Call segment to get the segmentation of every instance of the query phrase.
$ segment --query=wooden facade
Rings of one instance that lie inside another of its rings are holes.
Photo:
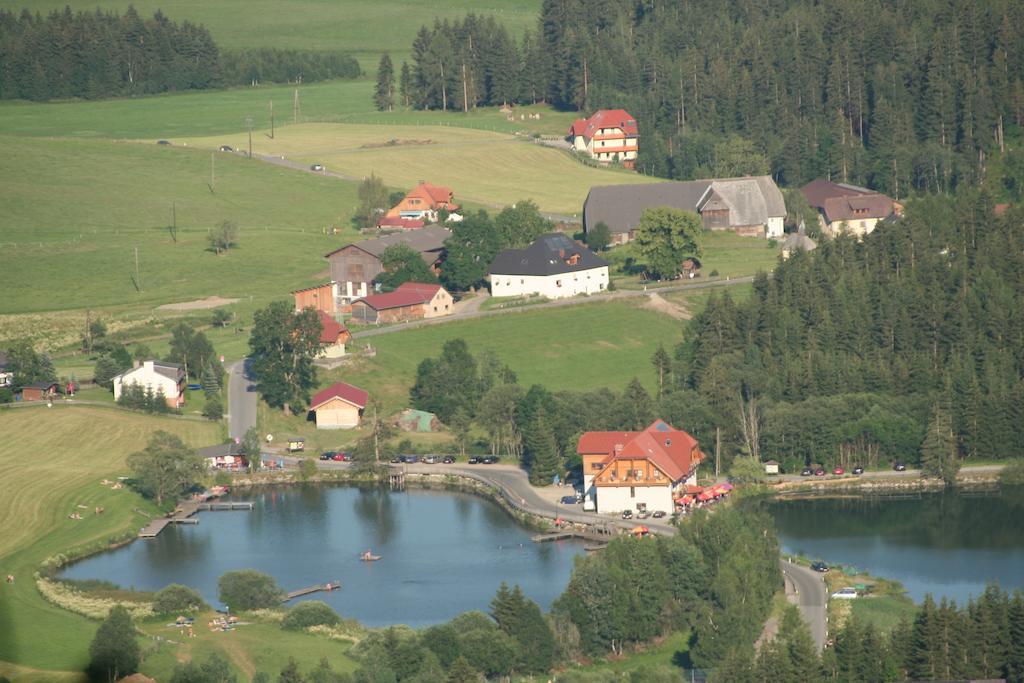
[[[292,292],[295,300],[295,307],[296,311],[300,311],[306,308],[310,308],[329,315],[334,315],[336,312],[336,308],[333,282],[320,285],[299,290]]]
[[[362,412],[362,408],[335,396],[316,408],[315,413],[316,424],[318,429],[346,429],[358,427],[360,423]]]
[[[343,297],[350,298],[369,295],[369,283],[384,270],[379,258],[354,245],[349,245],[332,253],[327,257],[330,265],[331,279],[338,284],[340,290],[338,294]]]

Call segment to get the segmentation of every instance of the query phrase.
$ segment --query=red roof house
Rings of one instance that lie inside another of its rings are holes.
[[[705,459],[698,443],[689,433],[676,429],[662,420],[657,420],[644,430],[637,432],[587,432],[581,436],[577,450],[583,460],[584,488],[587,496],[596,498],[598,509],[604,511],[640,510],[645,509],[669,512],[673,509],[673,495],[695,483],[697,466]]]
[[[454,303],[452,297],[444,288],[437,284],[406,282],[391,292],[371,295],[355,301],[352,305],[352,315],[354,320],[366,323],[387,323],[438,317],[452,314]]]
[[[319,357],[336,358],[345,355],[345,347],[351,336],[347,328],[329,315],[320,310],[319,315],[321,326],[320,342],[322,347]]]
[[[309,410],[314,413],[318,429],[345,429],[358,427],[361,419],[362,413],[368,402],[368,393],[364,390],[349,384],[339,382],[320,391],[313,397]]]
[[[635,118],[623,109],[598,110],[589,119],[576,119],[569,130],[567,137],[576,151],[583,152],[602,163],[621,162],[624,167],[634,168],[638,147],[638,127]]]
[[[458,210],[459,206],[454,203],[452,188],[436,186],[426,182],[422,182],[412,190],[394,207],[387,212],[386,217],[398,217],[408,219],[420,219],[427,218],[432,221],[437,221],[437,211],[441,209],[451,212]]]

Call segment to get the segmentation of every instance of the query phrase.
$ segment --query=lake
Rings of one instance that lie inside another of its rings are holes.
[[[174,582],[197,588],[211,605],[217,606],[217,579],[225,572],[249,567],[273,575],[286,591],[340,579],[343,589],[307,596],[330,604],[339,614],[371,626],[402,624],[418,627],[440,623],[468,610],[487,610],[501,582],[516,584],[545,611],[567,585],[575,557],[583,552],[582,542],[531,543],[531,534],[491,501],[470,494],[410,489],[404,492],[346,486],[305,485],[260,489],[238,495],[236,499],[254,501],[253,511],[200,512],[198,525],[170,525],[155,539],[136,541],[120,549],[96,555],[68,567],[63,576],[76,579],[102,579],[139,590],[155,590]],[[376,562],[360,562],[359,555],[369,549],[383,558]]]
[[[967,493],[947,492],[894,497],[812,498],[769,502],[768,509],[774,517],[783,551],[835,563],[849,564],[877,576],[900,581],[917,603],[929,592],[937,599],[946,596],[962,604],[983,592],[986,582],[997,582],[1006,590],[1024,587],[1024,489],[1017,488],[991,493]]]

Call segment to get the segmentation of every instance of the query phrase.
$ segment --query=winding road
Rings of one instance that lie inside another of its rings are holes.
[[[257,399],[256,386],[249,373],[250,359],[246,358],[235,362],[229,368],[229,380],[228,384],[229,410],[228,416],[229,428],[229,435],[231,439],[242,439],[249,428],[256,426],[257,412]]]
[[[783,560],[779,562],[784,575],[792,584],[795,590],[796,605],[809,628],[811,634],[819,650],[824,649],[828,634],[827,629],[826,609],[828,596],[822,575],[808,568]]]

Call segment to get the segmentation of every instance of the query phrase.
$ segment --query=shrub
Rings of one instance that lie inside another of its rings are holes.
[[[1010,464],[1006,465],[999,475],[999,481],[1001,485],[1012,486],[1024,485],[1024,461],[1018,460]]]
[[[287,630],[300,630],[315,626],[334,626],[340,623],[341,619],[337,613],[325,603],[318,601],[306,601],[297,605],[288,611],[281,623],[282,627]]]
[[[746,483],[757,483],[762,482],[766,479],[766,475],[763,464],[753,459],[746,457],[738,457],[733,463],[729,470],[728,474],[730,481],[741,484]]]
[[[240,611],[273,607],[279,604],[284,596],[284,592],[273,577],[258,571],[249,569],[227,572],[221,576],[218,582],[219,596],[220,601],[232,609]]]
[[[5,387],[0,389],[0,404],[10,403],[14,402],[14,392],[9,388]]]
[[[211,396],[206,400],[202,415],[207,418],[214,421],[220,421],[223,417],[223,406],[218,396]]]
[[[314,460],[307,458],[302,461],[300,465],[300,476],[303,481],[305,481],[317,474],[317,466]]]
[[[189,587],[178,584],[170,584],[157,592],[154,597],[153,608],[156,613],[163,614],[172,614],[178,612],[187,612],[198,611],[205,604],[198,592]]]
[[[713,277],[718,277],[719,275],[719,271],[718,273],[717,269],[713,269],[710,273],[710,276]]]

